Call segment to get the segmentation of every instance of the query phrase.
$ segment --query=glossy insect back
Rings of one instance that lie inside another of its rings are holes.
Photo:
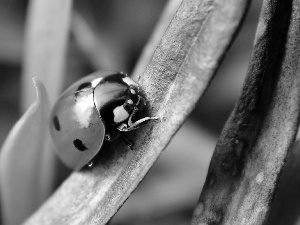
[[[93,89],[82,92],[76,92],[70,95],[63,95],[54,106],[51,117],[52,118],[51,133],[58,152],[58,155],[65,164],[69,167],[76,170],[81,168],[98,153],[104,139],[105,131],[104,125],[100,119],[97,111],[94,106],[93,99]]]
[[[58,155],[65,164],[69,167],[76,170],[80,169],[91,161],[100,150],[104,140],[113,141],[117,136],[116,134],[136,129],[145,122],[150,120],[157,119],[156,117],[145,117],[133,123],[132,119],[135,114],[140,108],[140,102],[142,98],[139,92],[139,86],[125,74],[121,73],[101,72],[97,72],[75,83],[62,94],[52,110],[50,126],[51,133],[54,143],[56,146]]]

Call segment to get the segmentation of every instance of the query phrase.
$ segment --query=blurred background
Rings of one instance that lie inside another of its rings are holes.
[[[211,85],[186,122],[165,151],[140,185],[110,223],[115,225],[156,224],[162,225],[173,224],[189,224],[193,210],[196,204],[202,188],[211,156],[218,137],[239,95],[247,69],[253,43],[262,1],[258,0],[252,2],[251,7],[239,34]],[[125,1],[119,0],[90,0],[80,1],[76,0],[74,4],[74,10],[71,25],[71,32],[69,40],[67,55],[64,87],[68,86],[77,79],[99,69],[108,69],[124,71],[130,74],[153,30],[167,1],[129,0]],[[21,103],[21,88],[22,61],[26,15],[28,7],[28,1],[22,0],[0,0],[0,124],[0,144],[2,144],[10,129],[22,114]],[[90,48],[84,44],[93,42],[97,43]]]

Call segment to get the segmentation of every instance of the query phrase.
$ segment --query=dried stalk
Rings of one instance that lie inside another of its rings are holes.
[[[205,90],[219,65],[221,60],[233,39],[247,8],[249,1],[243,0],[184,0],[180,6],[175,16],[163,37],[143,75],[140,83],[149,101],[151,108],[148,113],[161,117],[161,122],[151,123],[131,133],[129,138],[134,140],[134,151],[129,151],[123,143],[113,143],[104,147],[101,156],[92,169],[73,173],[47,202],[28,220],[25,224],[106,224],[129,196],[151,167],[185,119]]]
[[[208,175],[197,207],[194,213],[192,225],[201,224],[256,225],[264,223],[268,215],[281,172],[289,149],[293,143],[298,128],[299,108],[299,72],[300,40],[299,36],[300,22],[299,0],[289,0],[285,1],[275,0],[265,0],[263,6],[256,37],[254,49],[247,76],[240,99],[226,125],[219,140],[209,168]]]

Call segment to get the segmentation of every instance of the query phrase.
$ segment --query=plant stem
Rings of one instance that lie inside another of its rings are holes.
[[[256,225],[263,224],[267,217],[284,163],[289,149],[293,143],[298,128],[299,108],[299,72],[300,40],[299,35],[300,23],[299,0],[293,1],[265,0],[263,6],[257,31],[255,45],[246,80],[244,84],[241,96],[221,135],[212,158],[207,177],[201,196],[192,221],[192,225],[201,224]]]

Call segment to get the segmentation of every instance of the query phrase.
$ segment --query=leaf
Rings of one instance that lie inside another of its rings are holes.
[[[35,94],[32,90],[30,81],[30,77],[34,76],[42,81],[50,91],[49,93],[50,103],[53,103],[58,97],[61,91],[63,85],[65,56],[66,52],[67,42],[69,35],[70,16],[72,7],[72,0],[31,0],[29,6],[25,38],[25,48],[23,60],[23,64],[22,85],[23,89],[22,98],[22,109],[25,111],[34,99]]]
[[[216,142],[216,136],[211,134],[208,130],[194,123],[193,121],[187,120],[173,138],[170,143],[148,173],[141,183],[131,195],[124,205],[118,212],[111,221],[111,224],[165,224],[171,224],[170,222],[166,223],[165,219],[169,219],[177,222],[172,224],[179,224],[178,218],[186,217],[186,222],[181,224],[185,224],[190,219],[186,216],[190,214],[192,208],[197,202],[199,189],[203,186],[207,172],[208,167]]]
[[[40,81],[33,79],[36,90],[37,98],[36,100],[27,111],[13,127],[3,145],[0,156],[0,177],[1,209],[1,213],[3,224],[19,224],[33,212],[44,201],[47,196],[43,196],[41,179],[40,169],[43,165],[41,159],[44,153],[44,147],[48,130],[48,113],[49,115],[48,97],[44,86]]]
[[[263,6],[257,31],[255,45],[246,80],[243,87],[242,93],[236,106],[225,126],[217,145],[210,165],[207,178],[197,207],[194,213],[192,224],[228,224],[233,225],[250,224],[265,224],[278,183],[279,177],[285,162],[287,154],[293,143],[299,124],[299,73],[300,37],[299,33],[300,23],[299,0],[293,1],[265,0]]]
[[[300,192],[300,182],[299,171],[300,167],[299,146],[300,142],[296,141],[293,146],[287,158],[287,161],[283,169],[282,173],[276,194],[274,198],[274,202],[270,210],[270,214],[268,217],[266,224],[269,225],[277,225],[286,224],[288,225],[299,224],[299,217],[300,199],[295,196],[299,196]]]
[[[28,7],[23,63],[21,104],[21,109],[24,110],[34,101],[35,94],[30,83],[31,77],[33,76],[42,81],[49,92],[50,105],[52,105],[60,93],[64,83],[64,76],[65,58],[69,35],[69,30],[72,7],[73,0],[31,0]],[[40,182],[43,186],[40,190],[43,196],[48,196],[52,193],[60,179],[66,175],[60,170],[62,167],[54,152],[51,140],[47,139],[45,143],[46,148],[44,152],[43,157],[39,159],[42,166],[39,168],[40,174]]]
[[[26,224],[106,224],[122,205],[145,175],[170,141],[172,137],[182,124],[187,116],[207,87],[234,37],[248,5],[248,1],[227,0],[203,1],[193,0],[185,1],[184,0],[180,6],[174,18],[166,31],[149,64],[140,83],[141,87],[149,101],[149,115],[160,116],[160,122],[151,122],[128,135],[130,139],[134,141],[134,150],[130,151],[122,142],[116,142],[105,146],[93,168],[73,173],[54,194],[32,217],[28,219]]]
[[[167,4],[162,15],[157,24],[152,35],[144,48],[140,58],[139,58],[135,68],[134,69],[132,73],[132,78],[138,78],[142,75],[150,61],[154,52],[160,41],[162,37],[172,20],[179,6],[182,2],[182,0],[169,0]]]

